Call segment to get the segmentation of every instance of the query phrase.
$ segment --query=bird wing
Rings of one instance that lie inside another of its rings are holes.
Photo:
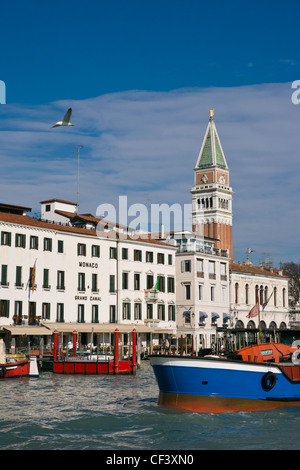
[[[65,115],[63,119],[63,122],[69,122],[72,114],[72,108],[69,108]]]

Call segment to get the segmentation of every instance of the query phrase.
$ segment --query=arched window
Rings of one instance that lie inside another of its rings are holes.
[[[259,287],[257,284],[255,287],[255,302],[256,304],[259,300]]]
[[[249,284],[246,284],[245,287],[245,303],[248,304],[249,304]]]
[[[287,306],[286,305],[286,290],[284,287],[282,291],[282,295],[283,307]]]
[[[263,294],[264,296],[264,290],[262,284],[260,287],[260,293],[259,300],[261,305],[263,305],[264,301]]]
[[[274,306],[277,306],[277,287],[274,287],[274,296],[273,294],[274,298]]]
[[[235,285],[235,303],[237,304],[239,301],[239,285],[237,282]]]
[[[268,300],[268,286],[265,286],[264,297],[264,302],[266,303]]]
[[[255,329],[255,324],[253,320],[250,320],[247,325],[247,329]]]
[[[236,329],[244,329],[244,323],[240,320],[238,320],[235,326]]]

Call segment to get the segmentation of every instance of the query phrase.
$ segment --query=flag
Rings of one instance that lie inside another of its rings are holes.
[[[35,285],[36,269],[36,262],[35,260],[34,266],[32,270],[31,279],[31,289],[33,293]]]
[[[272,296],[274,292],[274,288],[273,290],[269,297],[265,303],[263,303],[262,307],[263,311],[264,309],[267,305]]]
[[[256,316],[260,314],[259,305],[259,301],[257,301],[256,305],[252,308],[247,316],[247,318],[251,318]]]
[[[155,290],[159,290],[159,284],[160,276],[158,276],[157,281],[154,287],[152,288]]]

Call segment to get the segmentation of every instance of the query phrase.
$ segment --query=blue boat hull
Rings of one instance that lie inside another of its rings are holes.
[[[300,381],[290,379],[286,373],[276,364],[257,363],[211,358],[199,358],[176,356],[151,356],[150,359],[160,391],[159,404],[174,406],[192,411],[217,413],[229,411],[250,411],[263,409],[276,408],[289,405],[300,406]]]

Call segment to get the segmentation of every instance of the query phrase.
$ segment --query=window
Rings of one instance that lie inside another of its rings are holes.
[[[115,293],[115,275],[110,275],[110,283],[109,292],[113,293],[114,291]]]
[[[165,319],[165,305],[163,304],[158,304],[158,307],[157,316],[159,320],[164,321]]]
[[[130,320],[131,318],[131,311],[130,313],[131,308],[131,304],[127,302],[123,302],[122,308],[123,314],[123,320]]]
[[[113,247],[110,247],[110,259],[117,259],[117,248]]]
[[[92,305],[92,323],[99,323],[99,306],[97,305]]]
[[[127,272],[123,272],[122,275],[122,289],[128,289],[128,274]]]
[[[215,270],[215,262],[213,261],[209,261],[209,278],[212,279],[216,279]]]
[[[45,207],[45,211],[47,212],[51,211],[51,205],[49,204],[48,203]]]
[[[36,236],[30,236],[30,249],[38,249],[38,237]]]
[[[145,288],[150,289],[152,289],[154,285],[154,279],[153,275],[147,275],[147,287]]]
[[[172,256],[170,253],[168,256],[168,264],[171,265],[172,265]]]
[[[42,319],[45,320],[50,320],[50,303],[42,303]]]
[[[152,264],[153,260],[153,252],[147,251],[146,252],[146,262],[151,262]]]
[[[246,284],[245,287],[245,303],[248,304],[249,304],[249,284]]]
[[[153,319],[153,304],[148,303],[147,306],[147,311],[146,316],[147,314],[147,319]]]
[[[99,259],[100,255],[100,246],[96,245],[92,245],[91,252],[92,257],[98,257]]]
[[[99,292],[98,285],[98,275],[97,273],[93,273],[92,276],[92,292]]]
[[[85,287],[85,273],[78,273],[78,291],[80,291],[84,292],[86,290]]]
[[[80,256],[86,256],[86,244],[78,243],[77,246],[77,255]]]
[[[198,287],[199,300],[203,300],[203,285],[201,284],[199,284]]]
[[[191,272],[191,260],[185,260],[181,262],[181,272]]]
[[[8,287],[9,283],[8,285],[7,276],[7,265],[2,265],[1,268],[1,283],[2,287]]]
[[[191,286],[190,284],[186,284],[184,285],[185,293],[185,298],[186,300],[190,300],[191,298]]]
[[[3,232],[5,231],[1,232],[1,245],[4,245],[11,246],[11,233],[9,232]]]
[[[160,264],[164,264],[164,254],[162,253],[158,253],[157,256],[157,263]]]
[[[122,248],[122,259],[124,259],[128,260],[128,249],[126,248]]]
[[[63,271],[57,271],[57,289],[62,290],[66,289],[65,288],[65,272]]]
[[[29,325],[35,325],[36,323],[36,302],[29,302],[29,316],[28,321]]]
[[[110,305],[109,310],[109,319],[110,323],[115,323],[116,321],[116,306],[114,305]]]
[[[16,279],[15,286],[18,287],[23,287],[22,280],[22,267],[20,266],[16,266]]]
[[[142,304],[140,303],[134,303],[134,320],[141,320],[142,318]]]
[[[142,261],[142,251],[140,250],[134,250],[134,261]]]
[[[51,253],[52,249],[52,239],[48,238],[44,238],[44,251],[50,251]]]
[[[286,305],[286,290],[284,287],[282,290],[283,307],[287,306]]]
[[[15,317],[15,322],[18,324],[20,324],[20,322],[22,315],[22,301],[15,301],[15,309],[14,314],[16,318]]]
[[[57,306],[57,317],[56,321],[59,322],[64,322],[64,304],[62,303],[58,303]]]
[[[204,273],[203,264],[203,259],[198,259],[196,260],[197,268],[197,276],[199,277],[203,277]]]
[[[235,303],[238,304],[239,302],[239,284],[237,283],[235,283]]]
[[[135,273],[134,276],[134,290],[140,290],[140,275],[139,273]]]
[[[214,301],[215,299],[215,286],[211,286],[211,301]]]
[[[220,263],[220,270],[221,280],[225,281],[227,280],[226,267],[226,263]]]
[[[22,234],[16,234],[15,237],[15,245],[16,247],[20,247],[25,248],[26,244],[26,236]]]
[[[78,320],[77,318],[78,323],[83,323],[85,322],[84,315],[84,304],[79,304],[78,307]]]
[[[277,287],[274,287],[274,291],[272,292],[274,292],[273,297],[274,295],[274,306],[277,306]]]
[[[63,240],[58,240],[58,253],[63,253],[64,251],[64,244]]]
[[[173,277],[168,277],[167,280],[167,285],[168,293],[174,293],[175,291],[175,281]]]
[[[9,307],[10,301],[8,300],[0,300],[0,316],[3,317],[9,317]]]
[[[49,281],[49,269],[43,269],[43,287],[44,289],[48,289],[50,288]]]
[[[222,292],[221,290],[222,294],[222,302],[226,302],[227,298],[227,288],[223,286],[222,287]]]
[[[163,276],[159,276],[159,279],[158,288],[160,292],[165,292],[165,277]]]
[[[168,321],[175,321],[175,305],[168,305]]]

